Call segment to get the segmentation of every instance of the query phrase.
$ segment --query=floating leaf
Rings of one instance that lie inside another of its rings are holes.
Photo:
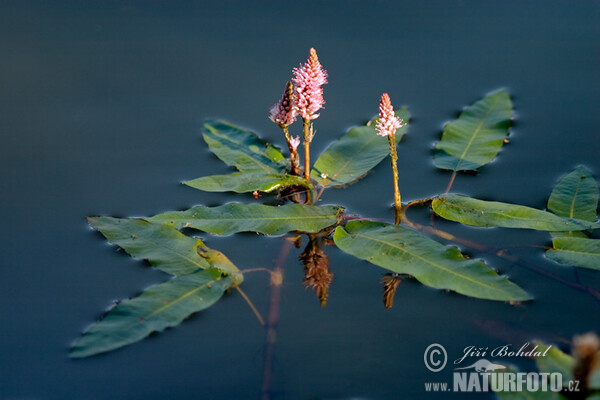
[[[336,223],[344,209],[336,206],[317,206],[298,204],[287,204],[279,207],[259,204],[249,204],[231,203],[225,205],[214,207],[196,206],[188,210],[176,212],[168,212],[149,218],[150,222],[171,223],[178,229],[188,227],[204,231],[212,234],[225,235],[246,231],[257,232],[269,235],[281,235],[291,231],[300,231],[310,233],[317,232]]]
[[[241,171],[261,172],[267,174],[275,174],[279,172],[283,172],[287,166],[287,162],[281,152],[276,148],[268,144],[253,133],[224,121],[216,120],[209,120],[204,125],[203,134],[206,142],[213,153],[220,159],[228,165],[235,167]]]
[[[456,171],[467,170],[474,170],[488,163],[494,159],[500,150],[508,133],[510,125],[510,120],[513,109],[510,97],[506,90],[502,89],[486,96],[464,110],[457,119],[447,124],[444,128],[441,141],[437,142],[435,147],[434,162],[437,168]]]
[[[115,349],[140,340],[144,338],[154,331],[161,331],[168,327],[176,326],[193,313],[203,310],[214,304],[231,284],[232,280],[231,276],[224,276],[220,270],[212,268],[205,270],[200,270],[190,274],[177,277],[148,289],[139,296],[130,300],[125,300],[110,310],[104,318],[87,330],[79,340],[75,342],[70,352],[70,356],[76,358],[85,357]]]
[[[554,188],[548,201],[548,210],[560,216],[591,221],[596,221],[596,212],[599,196],[599,191],[597,183],[589,170],[582,166],[578,166],[575,170],[561,178]],[[562,233],[553,231],[552,236],[564,236],[587,237],[583,232],[570,232]]]
[[[564,264],[593,269],[600,270],[600,239],[594,239],[574,237],[568,237],[557,237],[553,239],[553,249],[547,250],[545,256],[559,263]]]
[[[198,254],[198,249],[204,247],[203,241],[191,238],[177,231],[171,224],[154,224],[144,220],[138,219],[103,217],[91,217],[87,219],[91,226],[99,231],[112,243],[119,246],[136,259],[146,259],[155,267],[170,274],[177,275],[189,274],[199,269],[205,269],[210,266],[208,262]]]
[[[547,231],[573,231],[599,228],[598,224],[586,221],[561,217],[551,213],[529,207],[505,203],[480,200],[461,195],[449,194],[439,196],[433,200],[432,205],[434,212],[443,218],[468,225],[482,227],[502,227],[531,229]]]
[[[357,180],[362,177],[389,155],[389,145],[388,138],[376,135],[375,126],[372,120],[369,126],[353,127],[343,137],[332,143],[316,161],[310,177],[324,187],[339,187]],[[409,112],[404,108],[396,112],[396,115],[403,119],[406,124],[410,117]],[[399,143],[407,129],[406,125],[396,131],[396,139]]]
[[[278,149],[262,140],[255,134],[224,121],[206,121],[203,131],[205,140],[212,152],[226,164],[237,168],[240,172],[231,174],[207,176],[184,182],[188,186],[201,190],[215,192],[231,191],[239,193],[258,191],[265,192],[270,192],[292,186],[311,188],[311,183],[300,177],[284,173],[289,163]]]
[[[578,219],[595,222],[599,196],[599,190],[596,181],[590,171],[583,166],[579,166],[573,171],[560,179],[553,190],[548,201],[548,209],[557,215],[565,217]]]
[[[188,181],[182,182],[186,185],[198,189],[211,192],[218,192],[231,191],[239,193],[258,191],[269,193],[270,192],[292,186],[299,186],[307,188],[313,187],[304,178],[288,174],[266,174],[256,173],[238,172],[238,173],[223,175],[215,175],[203,177]]]
[[[423,284],[436,288],[452,290],[464,295],[485,299],[505,301],[522,301],[532,299],[527,293],[504,276],[500,276],[481,260],[470,260],[465,258],[456,247],[445,246],[413,230],[400,226],[361,220],[348,222],[345,227],[338,227],[334,234],[334,241],[341,250],[350,254],[396,273],[412,275]]]
[[[538,347],[538,351],[546,352],[545,356],[535,358],[536,363],[540,372],[553,373],[558,372],[562,374],[563,378],[563,384],[566,385],[573,379],[573,370],[575,362],[572,356],[565,353],[555,346],[545,344],[540,342],[535,343]]]

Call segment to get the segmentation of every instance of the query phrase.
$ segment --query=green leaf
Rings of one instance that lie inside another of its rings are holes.
[[[311,178],[324,187],[339,187],[353,182],[361,178],[382,161],[390,153],[388,138],[376,135],[375,124],[372,120],[368,126],[355,127],[351,129],[342,137],[330,145],[317,159],[311,172]],[[396,112],[396,115],[403,119],[406,124],[410,118],[409,112],[404,108]],[[396,141],[400,142],[407,129],[406,125],[396,131]]]
[[[583,166],[579,166],[575,170],[561,178],[554,188],[548,201],[548,210],[560,216],[579,219],[589,221],[595,221],[599,195],[599,191],[597,183],[589,170]],[[570,232],[562,233],[553,231],[552,236],[588,237],[583,232]]]
[[[178,229],[189,227],[213,234],[228,235],[238,232],[257,232],[269,235],[281,235],[291,231],[298,231],[310,233],[317,232],[336,223],[343,212],[343,208],[335,206],[318,206],[299,204],[287,204],[279,207],[259,204],[249,204],[232,203],[215,207],[196,206],[184,211],[162,213],[147,219],[152,222],[173,224]]]
[[[548,345],[539,342],[534,343],[538,346],[538,351],[544,352],[547,350],[547,352],[545,356],[535,358],[536,363],[540,372],[554,373],[557,372],[561,373],[563,377],[563,385],[568,385],[568,382],[573,379],[573,370],[575,362],[573,357],[563,352],[555,346]],[[551,346],[549,350],[546,349]]]
[[[560,179],[560,180],[553,189],[548,201],[548,210],[559,216],[578,219],[595,222],[599,196],[599,190],[596,181],[590,171],[583,166],[579,166],[573,171]]]
[[[173,275],[182,275],[194,272],[198,269],[205,269],[209,267],[209,263],[198,254],[198,249],[204,247],[203,241],[191,238],[179,232],[171,224],[155,224],[139,219],[103,217],[89,217],[88,221],[93,228],[99,231],[112,243],[119,246],[136,259],[146,259],[156,268]]]
[[[595,239],[572,237],[557,237],[553,239],[553,249],[547,250],[545,256],[559,263],[580,267],[600,270],[600,239]]]
[[[208,176],[182,182],[188,186],[205,191],[218,192],[231,191],[239,193],[259,191],[268,193],[277,190],[292,186],[299,186],[311,189],[311,183],[300,177],[284,173],[289,163],[278,149],[262,140],[255,134],[224,121],[206,121],[203,131],[205,140],[214,154],[228,165],[235,167],[242,172],[230,174]]]
[[[499,152],[508,133],[513,106],[509,95],[506,90],[502,89],[486,96],[464,110],[457,119],[447,124],[444,128],[441,141],[437,142],[435,147],[434,162],[435,166],[441,169],[457,171],[466,170],[474,170],[492,161]]]
[[[439,196],[433,200],[432,205],[434,212],[443,218],[468,225],[482,227],[501,227],[531,229],[547,231],[573,231],[599,228],[600,225],[591,222],[568,218],[560,217],[551,213],[529,207],[505,203],[480,200],[461,195],[449,194]]]
[[[589,387],[593,389],[600,390],[600,368],[597,367],[591,374],[589,381]],[[596,395],[600,398],[600,394]]]
[[[168,327],[176,326],[193,313],[203,310],[214,304],[231,284],[232,280],[231,276],[223,276],[220,270],[211,268],[206,270],[202,270],[186,275],[177,277],[148,289],[139,296],[130,300],[125,300],[110,310],[104,318],[87,330],[79,340],[75,342],[70,352],[70,357],[76,358],[85,357],[115,349],[140,340],[144,338],[154,331],[161,331]]]
[[[277,190],[292,186],[299,186],[307,188],[313,187],[304,179],[295,175],[283,174],[267,174],[241,172],[237,173],[224,175],[215,175],[203,177],[188,181],[182,182],[186,185],[203,191],[216,192],[232,191],[239,193],[243,193],[257,191],[268,193]]]
[[[216,120],[209,120],[204,124],[203,135],[206,142],[213,153],[227,165],[235,167],[241,171],[245,171],[260,172],[266,174],[276,174],[284,171],[288,164],[285,158],[277,148],[268,144],[253,133],[224,121]]]
[[[500,276],[481,260],[470,260],[465,258],[456,247],[445,246],[413,230],[400,226],[361,220],[348,222],[345,227],[338,227],[334,234],[334,241],[341,250],[350,254],[396,273],[408,274],[413,276],[422,283],[435,288],[452,290],[464,295],[484,299],[504,301],[522,301],[532,299],[527,293],[504,276]]]

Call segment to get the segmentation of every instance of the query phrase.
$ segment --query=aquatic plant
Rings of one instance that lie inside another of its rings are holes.
[[[457,247],[444,245],[433,238],[438,238],[500,257],[600,299],[600,292],[576,281],[568,281],[536,266],[525,264],[506,252],[497,252],[433,227],[420,225],[410,220],[407,213],[412,206],[428,206],[437,217],[471,226],[513,228],[549,231],[554,241],[544,255],[557,263],[600,270],[600,241],[589,234],[600,226],[597,222],[598,185],[590,172],[583,165],[559,180],[549,197],[547,211],[520,205],[483,200],[449,192],[460,171],[475,171],[494,160],[508,137],[513,115],[512,101],[505,88],[492,92],[465,109],[457,119],[445,125],[440,141],[435,144],[433,161],[437,168],[451,172],[449,183],[443,194],[402,204],[398,185],[397,146],[407,131],[411,116],[406,108],[394,111],[389,95],[384,93],[379,102],[379,117],[362,126],[354,127],[333,143],[310,166],[310,145],[314,137],[314,121],[324,104],[322,87],[327,81],[327,74],[320,63],[315,50],[311,48],[308,60],[295,69],[280,100],[270,110],[268,117],[283,130],[289,158],[277,147],[264,141],[256,134],[225,121],[208,119],[203,126],[203,137],[210,150],[223,162],[238,171],[230,174],[206,176],[184,182],[187,186],[204,191],[251,193],[257,198],[272,194],[279,205],[233,203],[212,207],[197,205],[188,210],[167,212],[145,218],[89,217],[89,224],[134,258],[148,261],[152,266],[173,276],[170,280],[149,288],[137,297],[120,302],[108,311],[102,320],[91,326],[72,347],[70,357],[85,357],[115,349],[142,339],[150,334],[178,324],[190,315],[213,305],[229,290],[238,290],[263,324],[262,316],[241,289],[245,274],[257,270],[250,262],[240,270],[221,252],[211,248],[201,240],[181,233],[196,230],[215,235],[230,235],[240,232],[254,232],[269,236],[289,235],[282,253],[288,252],[301,234],[310,239],[301,256],[305,271],[304,286],[315,290],[321,305],[325,307],[333,277],[323,246],[329,245],[388,271],[383,280],[385,308],[391,308],[401,280],[415,279],[425,285],[479,299],[516,303],[532,300],[531,295],[482,260],[467,258]],[[395,223],[380,222],[364,217],[346,214],[342,205],[317,205],[326,189],[341,189],[359,180],[390,154],[394,179]],[[273,308],[280,294],[284,268],[280,263],[269,271]],[[300,137],[290,135],[290,127],[298,115],[303,119],[302,133],[305,157],[303,169],[298,162]],[[277,313],[270,309],[267,321],[267,343],[273,345]]]

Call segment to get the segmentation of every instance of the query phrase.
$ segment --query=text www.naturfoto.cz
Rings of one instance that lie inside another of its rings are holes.
[[[426,392],[444,392],[448,391],[448,387],[447,382],[438,383],[433,383],[429,382],[431,383],[425,383],[425,388]]]

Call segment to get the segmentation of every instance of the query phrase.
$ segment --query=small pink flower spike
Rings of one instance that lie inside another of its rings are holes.
[[[323,98],[323,90],[321,86],[327,83],[327,72],[323,68],[318,59],[315,49],[311,48],[309,57],[306,63],[298,67],[293,69],[294,78],[292,80],[295,85],[297,104],[297,108],[300,115],[304,120],[311,120],[315,119],[320,115],[315,113],[320,110],[325,102]]]
[[[278,103],[274,104],[270,110],[269,117],[271,120],[282,128],[289,126],[297,119],[297,113],[295,105],[295,99],[293,85],[291,82],[287,82],[285,91],[282,97]]]
[[[383,136],[395,135],[396,130],[403,126],[403,122],[400,118],[395,116],[394,111],[389,95],[385,92],[381,97],[379,108],[379,119],[376,125],[376,130],[378,135]]]
[[[294,151],[296,151],[300,143],[300,137],[298,136],[294,137],[291,137],[290,140],[290,145]]]

